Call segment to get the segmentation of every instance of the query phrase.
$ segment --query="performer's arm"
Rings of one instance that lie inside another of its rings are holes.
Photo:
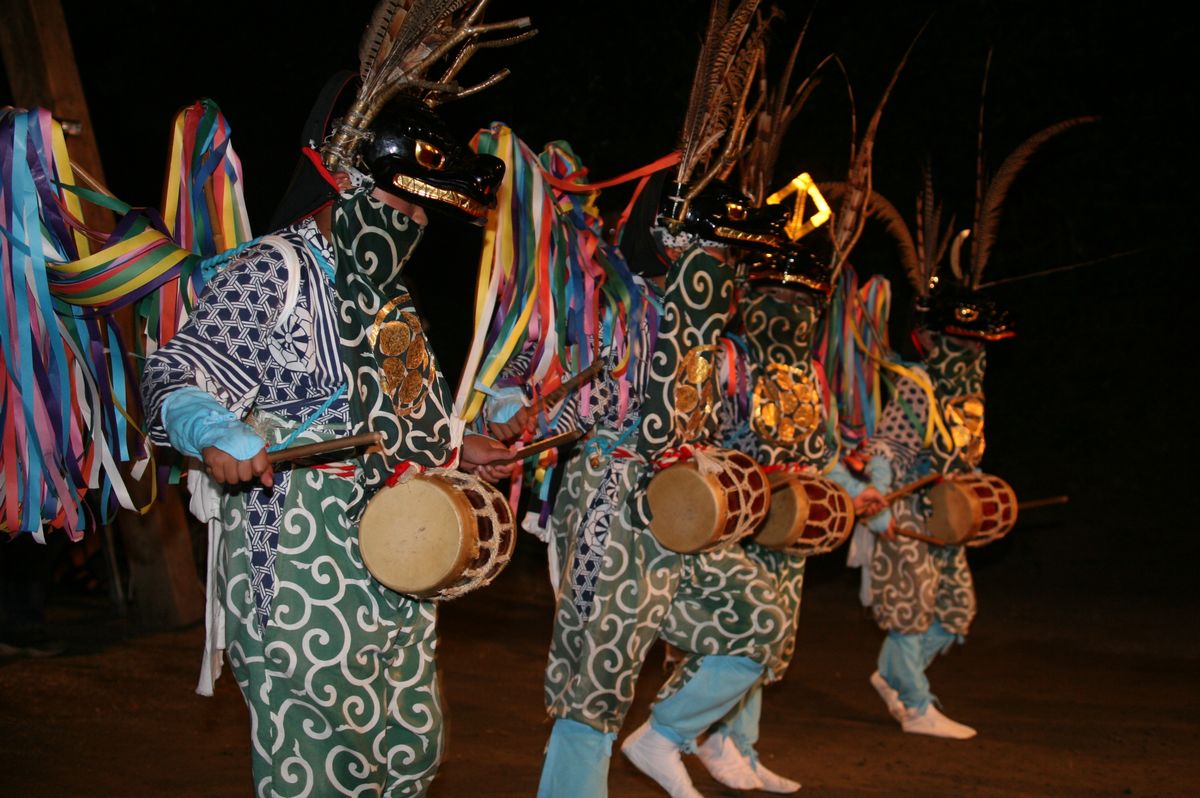
[[[231,484],[257,477],[267,486],[272,482],[262,440],[250,427],[240,421],[256,399],[262,383],[263,368],[269,353],[267,344],[282,305],[288,275],[281,255],[272,248],[266,248],[256,257],[249,258],[214,276],[179,334],[150,357],[141,384],[149,425],[149,436],[156,445],[170,445],[185,454],[202,458],[217,480]]]
[[[880,456],[874,455],[867,460],[862,474],[866,479],[855,476],[841,460],[837,463],[827,476],[846,489],[854,500],[855,512],[860,518],[865,517],[864,523],[873,532],[878,534],[886,532],[891,522],[891,509],[882,505],[883,496],[892,489],[893,477],[892,469],[887,460]]]

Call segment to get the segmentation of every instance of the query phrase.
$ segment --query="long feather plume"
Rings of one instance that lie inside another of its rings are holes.
[[[730,155],[730,143],[741,139],[747,119],[744,106],[754,75],[760,63],[766,23],[757,13],[760,0],[741,0],[730,14],[728,0],[714,0],[711,7],[708,24],[698,60],[680,139],[681,160],[676,179],[679,184],[691,184],[690,195],[695,196],[702,184],[727,168]],[[692,177],[699,172],[705,178],[698,183]],[[723,140],[727,145],[718,156],[717,149]]]
[[[938,274],[939,267],[953,233],[953,216],[948,224],[943,227],[941,220],[943,210],[942,206],[937,200],[933,185],[932,168],[927,161],[922,167],[923,177],[922,191],[917,198],[917,211],[916,230],[918,242],[918,251],[922,265],[921,282],[914,286],[921,295],[926,295]],[[958,282],[963,282],[963,276],[955,263],[951,264]]]
[[[848,261],[850,253],[860,237],[865,224],[865,214],[872,190],[872,161],[874,144],[883,110],[918,40],[928,25],[928,20],[917,33],[895,68],[887,85],[870,119],[860,142],[856,146],[852,138],[852,155],[847,181],[851,189],[835,213],[832,233],[834,250],[833,272],[835,281],[840,270]]]
[[[998,229],[1003,202],[1017,175],[1038,149],[1050,139],[1065,131],[1086,123],[1097,121],[1097,116],[1081,116],[1046,127],[1023,142],[1006,158],[984,191],[976,216],[971,254],[972,264],[971,284],[974,288],[981,284],[982,278]]]
[[[742,188],[756,204],[761,204],[770,192],[774,177],[774,172],[787,131],[820,81],[819,73],[833,57],[827,55],[795,88],[791,86],[798,55],[812,19],[811,11],[790,52],[785,66],[777,82],[771,88],[765,74],[765,60],[760,66],[758,89],[760,98],[765,98],[765,102],[754,120],[754,134],[751,144],[740,160],[739,167]]]
[[[868,218],[873,218],[883,223],[884,230],[896,241],[902,263],[910,281],[916,286],[923,278],[923,264],[908,225],[896,207],[882,195],[872,189],[866,205],[865,214]],[[853,189],[848,182],[836,181],[827,183],[823,182],[819,184],[820,191],[830,200],[844,199]]]
[[[451,81],[472,53],[484,46],[503,46],[527,39],[533,32],[498,41],[483,42],[481,38],[493,32],[530,27],[528,17],[483,25],[480,21],[489,0],[381,0],[375,9],[360,44],[360,87],[353,105],[332,139],[322,150],[328,168],[337,168],[349,165],[366,128],[385,104],[402,91],[409,91],[431,106],[449,97],[463,96],[495,83],[508,73],[502,70],[476,86],[464,89]],[[449,58],[450,66],[440,80],[429,80],[430,71]]]

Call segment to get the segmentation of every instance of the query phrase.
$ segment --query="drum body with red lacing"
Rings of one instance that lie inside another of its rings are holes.
[[[1014,526],[1017,516],[1017,501],[1013,489],[999,477],[985,474],[955,475],[936,485],[929,492],[931,507],[926,526],[930,535],[950,545],[981,546],[1004,537]]]
[[[646,490],[652,516],[650,531],[664,548],[681,553],[694,553],[714,548],[739,539],[754,530],[766,516],[770,498],[767,480],[760,466],[750,457],[738,451],[725,449],[704,449],[699,456],[667,467],[654,476]]]
[[[445,469],[435,469],[396,485],[381,489],[369,502],[359,526],[360,550],[364,565],[380,583],[398,592],[418,598],[437,599],[455,598],[490,583],[506,567],[516,543],[516,531],[511,508],[501,492],[471,474]]]
[[[852,533],[854,524],[853,503],[847,491],[835,482],[814,474],[778,471],[768,475],[772,491],[769,512],[754,541],[768,547],[808,556],[826,553],[842,545]]]

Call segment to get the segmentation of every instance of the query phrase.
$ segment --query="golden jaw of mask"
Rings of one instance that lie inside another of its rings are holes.
[[[773,248],[779,248],[780,245],[777,239],[773,236],[763,234],[749,233],[722,226],[718,226],[714,228],[714,234],[724,239],[741,242],[751,243]]]
[[[393,176],[392,181],[393,187],[422,198],[452,206],[476,218],[481,218],[487,215],[488,206],[466,195],[447,189],[434,186],[426,182],[410,176],[397,174]]]

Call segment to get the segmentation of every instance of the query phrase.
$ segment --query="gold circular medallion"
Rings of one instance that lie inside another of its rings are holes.
[[[400,311],[393,318],[386,321],[377,321],[373,332],[380,366],[380,375],[382,387],[392,401],[396,415],[403,416],[412,412],[423,400],[432,381],[431,363],[423,331],[419,320],[412,312]],[[384,311],[394,310],[390,304]],[[388,315],[382,311],[380,316]]]

